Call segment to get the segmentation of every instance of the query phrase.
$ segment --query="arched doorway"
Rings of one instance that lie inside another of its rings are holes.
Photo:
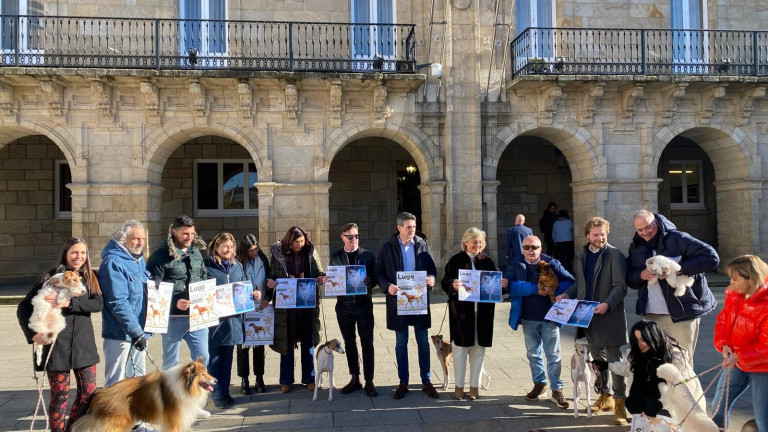
[[[360,226],[361,246],[377,253],[382,243],[396,231],[396,215],[404,210],[417,216],[417,227],[421,228],[421,198],[419,189],[420,175],[413,157],[399,144],[389,139],[378,137],[366,137],[352,141],[338,152],[331,163],[328,177],[331,184],[329,195],[329,235],[331,252],[339,247],[338,230],[343,223],[356,222]]]
[[[550,202],[555,202],[559,209],[567,209],[573,219],[573,203],[571,186],[572,176],[570,167],[563,153],[548,140],[535,136],[517,136],[504,150],[499,160],[496,179],[499,183],[497,190],[497,235],[498,253],[496,258],[500,266],[506,266],[507,229],[514,225],[516,215],[521,213],[526,216],[526,226],[532,229],[535,235],[539,236],[544,244],[544,237],[539,227],[538,221]]]

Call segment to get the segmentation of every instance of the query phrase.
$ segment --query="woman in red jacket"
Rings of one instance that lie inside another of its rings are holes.
[[[719,427],[723,427],[726,414],[724,391],[728,396],[728,412],[747,388],[751,388],[752,402],[757,427],[760,432],[768,431],[768,365],[768,265],[755,255],[745,255],[734,259],[727,265],[726,270],[730,278],[730,284],[726,291],[725,306],[717,318],[714,337],[714,347],[723,354],[723,367],[731,369],[728,385],[725,391],[726,373],[721,375],[713,402],[713,409],[720,405],[713,420]],[[718,404],[722,397],[723,401]]]

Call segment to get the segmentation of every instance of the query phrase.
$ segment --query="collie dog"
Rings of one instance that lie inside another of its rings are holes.
[[[188,430],[195,419],[199,408],[203,407],[218,381],[208,373],[201,357],[194,361],[185,365],[180,365],[163,372],[158,371],[144,376],[125,379],[98,391],[92,399],[88,413],[74,423],[73,432],[129,432],[138,421],[162,425],[163,432],[178,432]]]

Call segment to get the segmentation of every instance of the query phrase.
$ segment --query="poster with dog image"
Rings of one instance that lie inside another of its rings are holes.
[[[317,295],[316,280],[311,278],[278,278],[276,289],[276,302],[275,307],[284,309],[299,308],[314,308],[317,304]]]
[[[216,295],[216,279],[210,279],[203,281],[189,284],[189,297],[190,305],[189,309],[190,325],[189,331],[197,330],[214,326],[219,323],[218,316],[214,310],[214,306]]]
[[[400,290],[397,293],[397,315],[424,315],[428,314],[428,300],[426,280],[427,274],[425,271],[415,271],[411,272],[396,272],[397,281],[397,285]]]
[[[233,315],[236,313],[233,297],[233,284],[225,284],[216,286],[214,309],[214,313],[220,318]]]
[[[332,296],[339,296],[346,295],[346,266],[327,266],[326,271],[327,280],[324,287],[325,296],[329,297]]]
[[[556,322],[560,324],[586,328],[588,327],[594,314],[594,309],[599,303],[595,301],[591,301],[571,299],[563,299],[558,302],[554,303],[545,316],[545,319]]]
[[[676,424],[677,422],[673,419],[667,416],[659,415],[652,419],[642,414],[632,414],[631,430],[633,432],[671,432],[670,424]]]
[[[498,303],[502,301],[502,290],[501,283],[502,273],[498,271],[459,270],[459,279],[460,285],[458,293],[458,300],[463,301],[493,303]]]
[[[233,283],[234,306],[237,314],[246,313],[244,312],[252,311],[256,309],[255,303],[253,297],[253,287],[251,281],[242,281]]]
[[[265,309],[257,310],[246,312],[244,321],[245,333],[244,346],[272,345],[274,341],[274,309],[272,305],[268,305]]]
[[[147,283],[147,312],[144,330],[145,333],[167,333],[169,314],[170,316],[170,305],[172,297],[173,284],[168,282],[161,282],[157,288],[155,282],[150,279]]]

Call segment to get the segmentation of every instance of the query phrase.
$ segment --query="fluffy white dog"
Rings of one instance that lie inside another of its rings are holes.
[[[678,274],[682,267],[675,261],[665,256],[657,255],[646,260],[646,268],[654,274],[657,278],[665,276],[668,284],[675,289],[674,296],[679,297],[683,295],[688,287],[692,286],[694,281],[694,277]],[[654,279],[648,283],[655,283],[658,279]]]
[[[662,405],[669,410],[672,418],[679,422],[685,431],[702,432],[718,432],[719,430],[717,426],[702,408],[698,405],[689,388],[683,382],[684,377],[678,368],[674,364],[666,363],[657,368],[657,376],[665,380],[667,383],[659,383]]]
[[[29,321],[29,327],[33,330],[42,334],[46,343],[52,343],[67,324],[59,308],[54,308],[45,297],[55,296],[57,305],[87,293],[78,273],[73,271],[67,271],[56,274],[46,281],[31,302],[33,306],[33,312]],[[42,365],[42,345],[35,344],[36,361],[38,365]]]

